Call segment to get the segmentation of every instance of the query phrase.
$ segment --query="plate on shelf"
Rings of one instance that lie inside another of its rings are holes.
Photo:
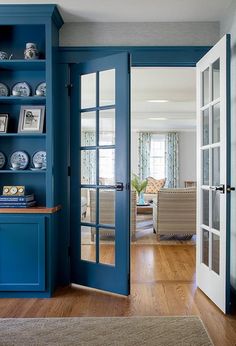
[[[36,88],[35,93],[36,96],[41,96],[46,97],[46,82],[44,82],[40,83]]]
[[[42,168],[40,169],[46,169],[47,164],[46,159],[46,151],[39,151],[35,153],[32,158],[33,165],[35,166],[35,164],[40,163],[42,163]],[[38,168],[37,170],[39,170]]]
[[[21,168],[16,168],[10,167],[10,170],[15,171],[24,170]]]
[[[16,83],[12,88],[12,95],[13,93],[13,92],[18,93],[19,93],[19,96],[23,97],[27,97],[31,95],[31,89],[28,83],[24,82],[20,82]]]
[[[6,157],[4,153],[2,152],[0,152],[0,169],[1,169],[5,166],[6,162]]]
[[[43,168],[39,168],[31,167],[30,170],[33,171],[41,171],[46,169]]]
[[[9,88],[4,83],[0,83],[0,97],[4,97],[9,96]]]
[[[23,151],[16,151],[11,155],[10,160],[11,166],[13,163],[18,164],[19,164],[19,169],[23,170],[26,169],[29,163],[29,157],[27,153]]]

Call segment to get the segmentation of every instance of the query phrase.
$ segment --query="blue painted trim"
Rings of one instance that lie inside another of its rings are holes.
[[[7,19],[11,18],[17,19],[22,16],[23,17],[51,17],[54,23],[59,30],[64,23],[64,22],[56,4],[48,4],[44,5],[38,4],[32,4],[28,5],[24,4],[17,5],[14,4],[10,5],[1,5],[0,18],[1,21],[2,17],[6,17]]]
[[[63,63],[75,63],[84,62],[88,60],[124,52],[131,54],[131,65],[134,67],[152,67],[156,66],[171,67],[195,67],[197,62],[210,50],[211,46],[109,46],[111,47],[103,46],[98,47],[59,47],[58,62]]]

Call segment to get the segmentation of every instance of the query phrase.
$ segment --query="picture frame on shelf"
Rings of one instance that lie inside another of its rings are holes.
[[[8,125],[9,114],[7,113],[0,113],[0,133],[7,133]]]
[[[41,105],[37,106],[32,106],[26,105],[28,106],[21,106],[20,113],[20,115],[18,127],[18,133],[43,133],[44,124],[45,112],[45,106]]]

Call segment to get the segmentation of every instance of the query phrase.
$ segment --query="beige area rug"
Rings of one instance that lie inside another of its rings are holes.
[[[24,318],[0,319],[0,346],[29,346],[37,345],[60,346],[65,345],[72,346],[76,345],[107,346],[115,345],[120,346],[138,345],[155,346],[213,346],[199,317],[119,317],[105,318],[101,317],[95,318],[85,318],[80,318]]]

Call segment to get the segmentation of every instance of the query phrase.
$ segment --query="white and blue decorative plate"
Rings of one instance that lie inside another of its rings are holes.
[[[36,91],[39,91],[43,94],[39,96],[43,96],[46,97],[46,82],[44,82],[40,83],[36,88],[35,93],[37,95]]]
[[[46,169],[47,165],[46,156],[46,151],[39,151],[35,153],[32,158],[33,165],[35,165],[35,163],[42,163],[42,168],[40,169]]]
[[[28,83],[24,82],[19,82],[15,84],[12,88],[12,94],[14,90],[15,91],[20,92],[20,95],[19,96],[23,97],[27,97],[31,95],[31,89]]]
[[[23,151],[16,151],[11,155],[10,160],[11,166],[13,162],[14,163],[18,163],[21,166],[18,168],[23,170],[26,169],[29,163],[29,157],[27,153]]]
[[[1,169],[5,166],[6,162],[6,157],[4,153],[2,152],[0,152],[0,169]]]
[[[9,95],[9,88],[7,87],[8,86],[2,83],[0,83],[0,97],[10,96]]]

